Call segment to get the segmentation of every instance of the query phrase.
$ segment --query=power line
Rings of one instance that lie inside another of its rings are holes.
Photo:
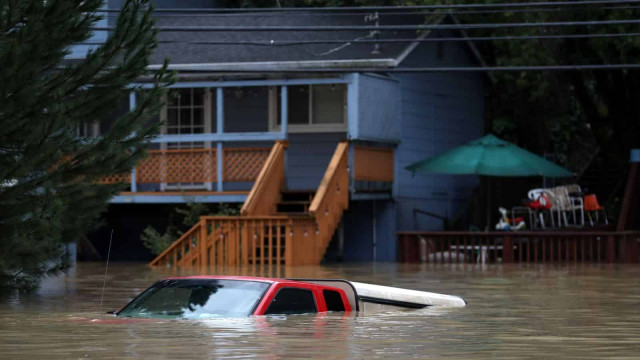
[[[193,41],[161,40],[157,42],[161,44],[177,44],[200,45],[235,45],[258,46],[290,46],[320,44],[348,43],[355,44],[385,43],[442,42],[476,41],[521,40],[547,40],[605,38],[612,38],[634,36],[640,36],[640,33],[620,33],[618,34],[606,33],[604,34],[573,34],[551,35],[504,36],[466,37],[423,38],[425,39],[411,38],[387,39],[371,39],[353,40],[347,39],[337,40],[333,39],[329,40],[313,40],[291,41],[267,40],[269,41]],[[78,45],[102,45],[104,42],[83,42]]]
[[[542,2],[503,3],[485,4],[457,4],[394,6],[373,6],[351,7],[293,7],[271,8],[168,8],[154,9],[154,12],[173,12],[177,13],[188,12],[279,12],[320,11],[380,11],[398,9],[412,10],[445,9],[464,9],[493,8],[512,8],[535,7],[564,6],[580,6],[603,5],[630,3],[640,3],[640,0],[588,0],[586,1],[564,1]],[[117,9],[105,9],[100,12],[121,12]]]
[[[611,70],[634,69],[640,69],[640,64],[579,64],[577,65],[552,65],[530,66],[500,66],[478,67],[420,67],[398,68],[329,68],[287,69],[280,70],[246,69],[239,70],[227,69],[175,69],[181,73],[330,73],[363,72],[412,73],[421,72],[481,72],[504,71],[567,71],[590,70]]]
[[[586,26],[603,25],[613,25],[640,24],[640,20],[636,19],[623,19],[625,20],[580,21],[558,22],[504,23],[464,24],[445,24],[423,25],[388,25],[372,26],[368,25],[360,26],[274,26],[257,27],[233,26],[228,27],[220,26],[163,26],[155,27],[156,30],[167,32],[209,32],[232,31],[303,31],[379,31],[412,30],[459,30],[482,29],[511,28],[552,27]],[[103,31],[107,31],[114,30],[116,27],[108,26],[106,27],[96,27],[92,30]]]
[[[557,8],[533,9],[504,9],[482,10],[449,10],[441,12],[425,11],[415,10],[417,11],[397,11],[387,10],[377,12],[381,16],[400,16],[409,15],[413,16],[428,15],[440,15],[449,14],[453,15],[466,14],[484,14],[507,13],[523,13],[564,12],[571,12],[580,11],[583,9],[555,7]],[[198,13],[194,14],[190,13],[172,13],[169,11],[163,11],[156,13],[160,10],[167,10],[165,9],[159,9],[154,11],[154,17],[175,17],[179,18],[198,17],[239,17],[258,16],[262,17],[283,16],[283,14],[271,13],[247,14],[246,12],[238,13]],[[372,11],[364,12],[347,12],[341,13],[334,12],[324,13],[321,12],[310,14],[314,16],[329,16],[333,17],[340,16],[362,16],[371,15]],[[640,9],[640,6],[608,6],[604,7],[600,7],[599,10],[635,10]],[[112,9],[110,10],[99,10],[95,13],[116,13],[121,11]],[[399,6],[398,10],[403,9]]]

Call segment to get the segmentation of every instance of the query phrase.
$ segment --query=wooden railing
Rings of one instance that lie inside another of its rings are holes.
[[[585,231],[565,232],[560,232],[398,232],[400,261],[453,264],[466,263],[489,263],[493,262],[512,263],[590,263],[613,262],[636,263],[640,262],[640,232],[591,232]]]
[[[335,151],[318,189],[315,194],[310,205],[309,210],[310,215],[314,217],[317,225],[317,237],[314,263],[318,264],[321,260],[341,220],[344,211],[348,208],[349,198],[348,184],[349,180],[348,165],[348,142],[340,142]]]
[[[217,182],[217,149],[204,149],[150,150],[147,157],[135,168],[135,179],[137,184],[166,183],[194,183]],[[222,151],[223,181],[228,182],[250,182],[256,180],[269,154],[270,148],[226,148]],[[131,183],[131,174],[115,174],[104,178],[101,182],[108,183],[122,182]]]
[[[278,265],[299,265],[310,264],[318,255],[308,249],[314,249],[317,234],[315,224],[311,218],[295,219],[285,216],[203,216],[198,223],[171,245],[151,262],[151,266],[200,266],[265,264]]]
[[[373,147],[355,145],[353,151],[354,151],[353,160],[354,165],[353,174],[354,180],[365,181],[394,182],[394,170],[393,149],[389,148]]]
[[[277,143],[272,150],[246,202],[241,216],[202,216],[200,221],[152,261],[150,265],[181,266],[202,266],[264,264],[301,265],[319,264],[348,204],[348,144],[343,142],[338,145],[319,187],[311,203],[309,214],[294,216],[273,216],[276,203],[279,199],[284,179],[284,157],[285,143]]]
[[[272,148],[264,164],[261,169],[253,186],[241,210],[241,215],[270,215],[276,212],[276,204],[281,198],[281,191],[284,186],[285,171],[284,166],[284,159],[285,151],[288,145],[286,141],[277,141]]]

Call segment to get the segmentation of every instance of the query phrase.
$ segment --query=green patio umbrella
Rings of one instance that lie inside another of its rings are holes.
[[[434,157],[423,160],[405,167],[414,173],[419,172],[443,174],[471,174],[489,176],[514,177],[540,176],[547,177],[569,177],[574,176],[571,172],[543,158],[506,141],[500,139],[491,134],[452,149]],[[487,211],[487,229],[490,224],[490,211]],[[487,195],[490,199],[490,187]]]
[[[445,174],[472,174],[490,176],[519,177],[533,176],[554,177],[569,177],[573,175],[571,172],[543,158],[506,141],[500,139],[490,134],[452,149],[437,156],[420,161],[406,167],[409,171]]]

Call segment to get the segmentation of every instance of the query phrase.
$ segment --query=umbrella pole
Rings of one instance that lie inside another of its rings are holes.
[[[485,230],[487,233],[490,229],[491,223],[491,182],[489,177],[485,177],[487,185],[487,204],[486,225]]]

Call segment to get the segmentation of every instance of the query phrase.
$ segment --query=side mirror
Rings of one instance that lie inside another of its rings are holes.
[[[117,315],[117,311],[113,311],[113,310],[111,311],[107,311],[106,314],[115,315]]]

